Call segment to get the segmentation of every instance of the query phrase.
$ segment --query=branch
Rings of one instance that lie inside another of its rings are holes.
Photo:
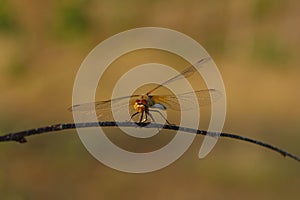
[[[223,133],[207,132],[209,131],[195,129],[173,125],[162,124],[152,123],[145,123],[123,122],[110,122],[99,122],[79,123],[75,123],[57,124],[39,128],[12,133],[7,134],[0,137],[0,142],[13,141],[20,142],[18,143],[23,143],[27,142],[26,137],[33,135],[41,134],[49,132],[53,132],[65,130],[70,129],[80,128],[95,127],[118,127],[116,126],[125,127],[134,127],[138,125],[144,128],[160,128],[170,130],[180,130],[184,132],[202,135],[208,135],[214,137],[218,136],[223,137],[230,138],[247,142],[255,144],[264,147],[280,154],[285,157],[289,157],[299,162],[300,162],[300,158],[284,150],[269,144],[260,141],[230,133]]]

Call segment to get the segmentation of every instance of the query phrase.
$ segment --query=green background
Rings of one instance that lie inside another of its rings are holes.
[[[299,79],[300,25],[300,2],[293,0],[216,1],[174,0],[157,1],[135,0],[124,1],[68,0],[60,1],[40,0],[0,0],[0,130],[1,134],[62,122],[72,122],[72,114],[66,110],[71,105],[72,87],[76,73],[82,61],[98,43],[115,34],[135,27],[154,26],[174,29],[190,36],[202,44],[216,62],[223,77],[228,99],[228,110],[224,130],[265,141],[300,155],[300,105]],[[0,199],[177,199],[299,199],[300,165],[295,161],[254,145],[227,139],[220,139],[212,152],[204,160],[199,160],[197,156],[202,137],[197,137],[191,148],[177,161],[167,168],[149,174],[128,174],[116,171],[101,164],[90,155],[81,143],[75,130],[29,137],[26,145],[9,142],[0,144]]]

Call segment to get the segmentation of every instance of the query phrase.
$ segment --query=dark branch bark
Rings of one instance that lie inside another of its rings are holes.
[[[171,130],[180,130],[189,133],[197,134],[202,135],[209,135],[213,137],[217,136],[231,138],[236,140],[240,140],[255,144],[266,148],[281,154],[282,156],[289,157],[299,162],[300,162],[300,158],[286,151],[274,146],[260,141],[245,137],[229,133],[222,133],[208,132],[204,130],[200,130],[172,125],[152,123],[145,123],[123,122],[91,122],[89,123],[77,123],[57,124],[39,128],[12,133],[7,134],[0,137],[0,142],[11,141],[15,141],[21,143],[27,142],[26,137],[33,135],[41,134],[49,132],[61,131],[63,130],[79,128],[96,127],[100,126],[101,127],[114,127],[118,126],[127,127],[134,127],[136,124],[145,128],[161,128]]]

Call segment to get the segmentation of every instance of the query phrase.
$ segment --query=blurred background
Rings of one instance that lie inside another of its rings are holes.
[[[300,83],[299,55],[300,49],[300,2],[294,0],[210,1],[180,0],[150,1],[140,0],[120,1],[72,0],[55,1],[22,0],[0,0],[0,134],[62,122],[72,122],[72,114],[66,110],[71,104],[73,82],[82,61],[98,43],[115,34],[135,27],[154,26],[174,29],[190,36],[202,44],[217,64],[223,77],[227,93],[228,109],[224,130],[264,141],[285,149],[300,156],[300,93],[298,88]],[[299,199],[300,163],[257,146],[243,142],[226,139],[220,139],[212,152],[203,160],[197,159],[198,151],[203,137],[197,137],[191,148],[178,160],[167,168],[149,174],[128,174],[116,171],[101,164],[89,154],[81,142],[75,130],[30,137],[25,145],[9,142],[0,144],[0,187],[1,199],[186,199]]]

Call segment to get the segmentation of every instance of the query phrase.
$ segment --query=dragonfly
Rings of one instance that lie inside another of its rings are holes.
[[[151,112],[155,112],[161,115],[165,120],[169,124],[171,124],[162,114],[159,110],[168,110],[166,109],[177,111],[190,110],[195,108],[195,104],[191,99],[195,95],[198,101],[198,105],[201,106],[208,105],[212,102],[216,101],[221,95],[220,91],[213,88],[200,90],[174,95],[152,95],[153,92],[160,88],[180,79],[187,78],[194,74],[197,70],[196,68],[200,67],[211,59],[210,57],[204,57],[194,64],[186,68],[177,75],[154,87],[145,94],[136,94],[102,101],[98,101],[89,103],[77,104],[72,106],[67,110],[74,112],[89,112],[95,108],[98,117],[103,116],[111,116],[107,113],[111,112],[111,105],[116,105],[121,108],[128,105],[132,112],[130,119],[131,121],[135,116],[140,115],[139,120],[135,123],[141,124],[149,121],[148,115],[152,122],[156,122],[151,113]],[[184,102],[184,105],[180,105],[178,100]]]

